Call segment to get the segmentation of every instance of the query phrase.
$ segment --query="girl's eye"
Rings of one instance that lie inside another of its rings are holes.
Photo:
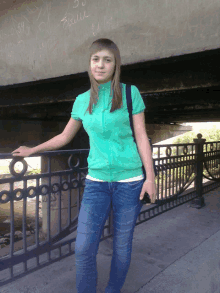
[[[93,58],[92,61],[94,62],[98,62],[100,60],[97,58]],[[111,63],[111,59],[105,59],[105,61],[109,63],[110,61]]]

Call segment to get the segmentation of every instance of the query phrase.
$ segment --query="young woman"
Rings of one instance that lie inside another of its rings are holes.
[[[96,293],[97,278],[96,257],[102,231],[109,214],[112,204],[113,212],[113,225],[114,229],[113,248],[110,277],[105,293],[119,293],[125,281],[130,264],[131,257],[133,233],[137,218],[142,208],[141,200],[146,192],[150,195],[151,203],[155,202],[156,191],[154,173],[150,146],[145,127],[144,111],[145,107],[143,100],[136,86],[131,86],[132,106],[132,116],[137,147],[133,140],[126,100],[125,84],[120,83],[120,71],[121,61],[119,49],[114,42],[108,39],[98,39],[90,46],[89,74],[91,89],[77,97],[73,106],[70,120],[62,133],[47,142],[33,148],[28,148],[23,146],[12,152],[13,156],[28,156],[37,152],[57,149],[70,142],[81,127],[82,123],[89,136],[90,142],[90,150],[88,160],[88,174],[85,180],[84,192],[78,219],[77,236],[75,246],[76,283],[78,293]],[[142,161],[148,178],[145,182],[142,168]]]

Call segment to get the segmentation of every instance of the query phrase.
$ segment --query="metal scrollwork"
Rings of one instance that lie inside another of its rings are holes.
[[[212,175],[209,169],[208,168],[207,163],[208,162],[204,161],[204,165],[207,172],[210,177],[207,177],[204,173],[203,175],[206,179],[211,180],[218,182],[220,182],[220,178],[217,178],[213,176],[213,173]]]
[[[24,175],[26,172],[28,168],[27,162],[23,159],[19,158],[12,158],[14,159],[10,162],[9,167],[9,169],[11,174],[16,177],[20,177]],[[14,167],[17,162],[21,162],[23,164],[23,168],[21,172],[19,173],[16,172],[14,168]]]
[[[71,170],[72,169],[79,167],[80,163],[80,159],[77,157],[73,155],[71,155],[68,160],[68,164]],[[73,159],[76,158],[77,158],[77,162],[76,165],[73,165]]]
[[[186,155],[187,155],[188,151],[188,148],[186,144],[183,148],[183,154]]]
[[[170,157],[172,154],[172,150],[170,146],[169,145],[166,149],[166,153],[167,157]]]
[[[48,185],[44,184],[45,185],[40,185],[39,188],[41,196],[42,195],[47,195],[50,191],[50,189]],[[44,187],[46,190],[43,192]]]
[[[61,187],[62,191],[66,191],[70,189],[70,186],[69,182],[65,181],[66,182],[63,182]]]
[[[33,186],[31,186],[27,188],[27,196],[30,198],[34,198],[37,194],[37,188]],[[33,192],[31,195],[32,190]]]
[[[12,194],[8,191],[6,190],[2,190],[4,191],[0,192],[0,203],[4,204],[2,203],[8,203],[10,200],[10,194]],[[6,197],[5,198],[5,199],[2,198]]]
[[[23,189],[16,189],[15,191],[14,189],[14,194],[13,198],[17,201],[21,200],[23,198],[25,194]],[[20,192],[20,196],[19,194]]]
[[[71,170],[72,169],[88,169],[88,165],[87,160],[84,154],[81,154],[77,156],[77,155],[72,154],[69,158],[68,160],[68,164]],[[76,161],[76,163],[73,162]]]
[[[75,189],[79,187],[79,181],[75,179],[71,180],[71,186],[70,184],[71,188],[71,189]]]
[[[62,190],[61,189],[61,188],[59,184],[58,183],[54,183],[52,186],[52,193],[56,193]]]

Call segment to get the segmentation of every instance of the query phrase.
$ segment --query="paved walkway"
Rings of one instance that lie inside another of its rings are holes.
[[[220,293],[220,188],[219,188],[204,195],[206,206],[201,209],[192,208],[186,203],[153,219],[135,227],[131,264],[125,283],[122,289],[121,293],[194,293]],[[73,255],[58,262],[52,264],[0,288],[0,293],[76,293],[75,284],[75,265],[74,267],[75,256]],[[100,243],[100,248],[97,256],[98,276],[99,274],[97,293],[104,293],[108,280],[110,270],[111,256],[111,240],[107,240]]]

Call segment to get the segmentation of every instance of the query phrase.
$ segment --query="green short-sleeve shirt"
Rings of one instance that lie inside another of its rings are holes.
[[[134,141],[130,125],[129,116],[126,99],[126,85],[122,83],[122,96],[123,106],[110,114],[112,96],[110,95],[111,91],[111,81],[99,86],[99,98],[96,105],[93,105],[92,115],[85,111],[88,107],[90,99],[90,90],[82,94],[78,95],[73,105],[71,116],[73,119],[81,121],[85,130],[88,134],[90,143],[90,150],[88,158],[88,175],[94,178],[109,182],[114,182],[138,176],[143,174],[141,159],[138,152],[136,143]],[[132,111],[132,115],[144,112],[146,107],[137,86],[131,85]]]

